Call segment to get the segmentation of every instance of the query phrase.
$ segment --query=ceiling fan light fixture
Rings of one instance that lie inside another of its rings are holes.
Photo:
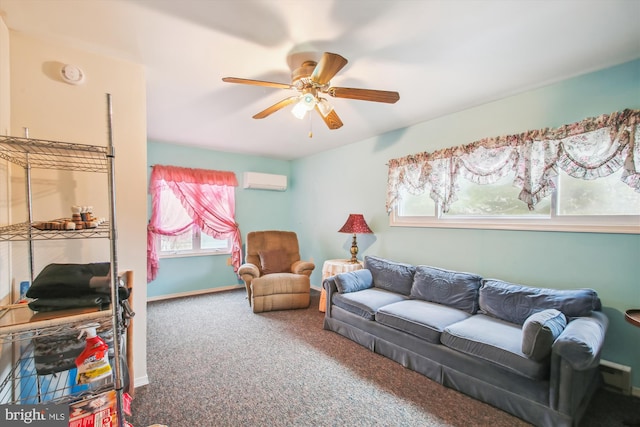
[[[322,98],[320,98],[317,104],[319,110],[323,117],[327,117],[328,113],[329,115],[333,109],[333,107],[326,99]]]
[[[312,94],[310,93],[306,93],[302,95],[300,102],[304,107],[307,111],[309,111],[313,110],[317,102],[317,101],[316,97]]]
[[[301,120],[305,117],[307,111],[308,111],[306,107],[302,101],[300,101],[295,104],[291,111],[293,115],[297,118]]]

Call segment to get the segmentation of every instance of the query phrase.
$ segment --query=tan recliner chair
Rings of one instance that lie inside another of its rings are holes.
[[[315,267],[314,263],[300,260],[297,236],[294,232],[286,231],[257,231],[248,233],[246,241],[246,255],[245,264],[240,266],[238,273],[245,283],[248,299],[254,313],[277,310],[307,308],[310,304],[310,276]]]

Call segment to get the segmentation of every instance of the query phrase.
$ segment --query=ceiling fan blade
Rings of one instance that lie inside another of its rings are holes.
[[[297,102],[299,100],[299,96],[291,96],[293,97],[286,98],[271,106],[253,116],[254,119],[261,119],[266,117],[290,104]]]
[[[361,89],[338,87],[330,87],[327,92],[332,97],[353,99],[378,102],[390,103],[392,104],[398,101],[400,97],[398,92],[365,89]]]
[[[316,83],[322,85],[326,84],[349,62],[345,58],[337,54],[328,52],[324,52],[320,60],[311,75],[311,80]]]
[[[281,83],[258,80],[239,78],[231,77],[225,77],[221,79],[225,82],[244,84],[250,85],[263,86],[284,89],[290,89],[293,87],[289,84]]]
[[[333,108],[325,117],[321,112],[316,104],[315,109],[318,113],[323,119],[327,126],[332,130],[338,129],[344,125],[341,120]]]

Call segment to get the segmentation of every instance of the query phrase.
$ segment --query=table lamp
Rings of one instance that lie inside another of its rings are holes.
[[[365,234],[372,234],[373,232],[369,227],[366,222],[362,214],[350,214],[346,222],[339,231],[343,233],[353,233],[353,238],[351,247],[350,251],[351,255],[350,263],[357,263],[358,261],[356,256],[358,252],[356,237],[356,233]]]

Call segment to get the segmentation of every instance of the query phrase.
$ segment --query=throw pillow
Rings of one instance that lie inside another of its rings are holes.
[[[373,286],[371,271],[364,269],[355,271],[341,273],[335,276],[335,282],[339,293],[348,293],[370,288]]]
[[[283,250],[265,250],[258,252],[263,274],[269,274],[287,272],[291,272],[291,264],[289,258]]]
[[[558,310],[554,309],[547,309],[533,314],[525,320],[522,330],[522,352],[529,358],[536,361],[540,361],[547,357],[551,351],[552,344],[563,331],[567,323],[564,314]]]
[[[451,307],[459,309],[471,314],[476,314],[478,307],[478,293],[481,283],[482,277],[474,274],[452,271],[422,265],[417,266],[410,295],[413,298],[441,304]]]
[[[365,256],[364,267],[372,272],[373,286],[386,290],[404,295],[410,295],[412,285],[415,271],[415,267],[411,265],[402,263],[395,262],[381,258],[372,256]]]

